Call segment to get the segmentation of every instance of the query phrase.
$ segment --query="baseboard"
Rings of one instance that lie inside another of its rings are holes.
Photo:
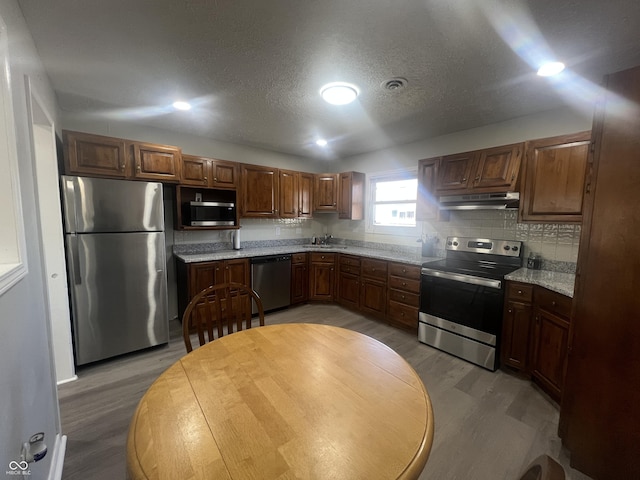
[[[74,375],[71,377],[57,382],[57,386],[63,385],[63,384],[78,380],[78,379],[77,375]]]
[[[65,452],[66,452],[67,436],[63,435],[57,434],[52,454],[52,458],[51,465],[49,473],[48,480],[61,480],[62,476]]]

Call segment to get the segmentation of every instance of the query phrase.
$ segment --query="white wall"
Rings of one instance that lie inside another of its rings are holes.
[[[55,456],[56,435],[60,432],[59,414],[50,340],[50,332],[44,300],[45,288],[33,166],[29,135],[29,126],[24,77],[27,73],[42,95],[48,111],[55,114],[57,108],[54,95],[47,77],[44,73],[24,20],[15,0],[3,0],[0,4],[0,16],[6,25],[9,42],[9,60],[19,168],[19,181],[22,205],[25,222],[27,275],[0,297],[0,471],[7,470],[10,461],[19,459],[21,445],[34,433],[43,431],[50,453],[41,461],[31,466],[31,477],[40,479],[49,477],[51,469],[56,467]]]

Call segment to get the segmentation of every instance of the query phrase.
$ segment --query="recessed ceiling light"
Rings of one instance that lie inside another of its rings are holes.
[[[316,144],[321,147],[323,147],[327,145],[327,140],[323,139],[318,139],[317,141],[316,139]]]
[[[344,105],[353,102],[359,94],[359,89],[354,85],[342,82],[335,82],[324,85],[320,90],[320,93],[323,99],[329,103],[335,105]]]
[[[543,77],[556,75],[564,70],[565,66],[562,62],[548,62],[542,65],[541,65],[537,72],[538,76],[545,76]]]
[[[186,111],[191,109],[191,105],[187,102],[183,101],[176,101],[173,103],[173,107],[178,110],[181,110]]]

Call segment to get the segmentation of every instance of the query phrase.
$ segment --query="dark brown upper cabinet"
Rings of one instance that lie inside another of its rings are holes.
[[[582,222],[583,204],[591,131],[585,131],[580,133],[535,140],[527,142],[522,193],[520,203],[520,220],[526,222],[564,223],[575,222]]]
[[[241,199],[241,217],[260,218],[278,218],[280,213],[279,210],[279,170],[271,167],[243,164],[241,168]]]
[[[339,192],[338,219],[360,220],[364,219],[364,201],[365,179],[365,174],[358,172],[346,172],[340,174],[339,181],[340,187]]]
[[[224,188],[237,189],[239,182],[239,164],[234,162],[203,157],[187,155],[183,155],[182,177],[180,183],[184,185],[200,186],[214,188]]]
[[[325,173],[323,174],[315,174],[314,193],[314,211],[321,212],[338,212],[338,189],[339,175],[334,173]]]

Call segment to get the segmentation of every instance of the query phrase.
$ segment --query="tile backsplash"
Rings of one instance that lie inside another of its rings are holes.
[[[436,235],[438,239],[437,249],[442,256],[444,252],[444,241],[447,236],[461,236],[511,240],[517,240],[524,242],[524,258],[528,257],[530,251],[539,254],[548,266],[555,262],[562,262],[575,263],[577,259],[581,229],[581,225],[567,224],[531,224],[517,223],[517,210],[477,210],[473,211],[452,211],[448,221],[423,222],[423,235]]]

